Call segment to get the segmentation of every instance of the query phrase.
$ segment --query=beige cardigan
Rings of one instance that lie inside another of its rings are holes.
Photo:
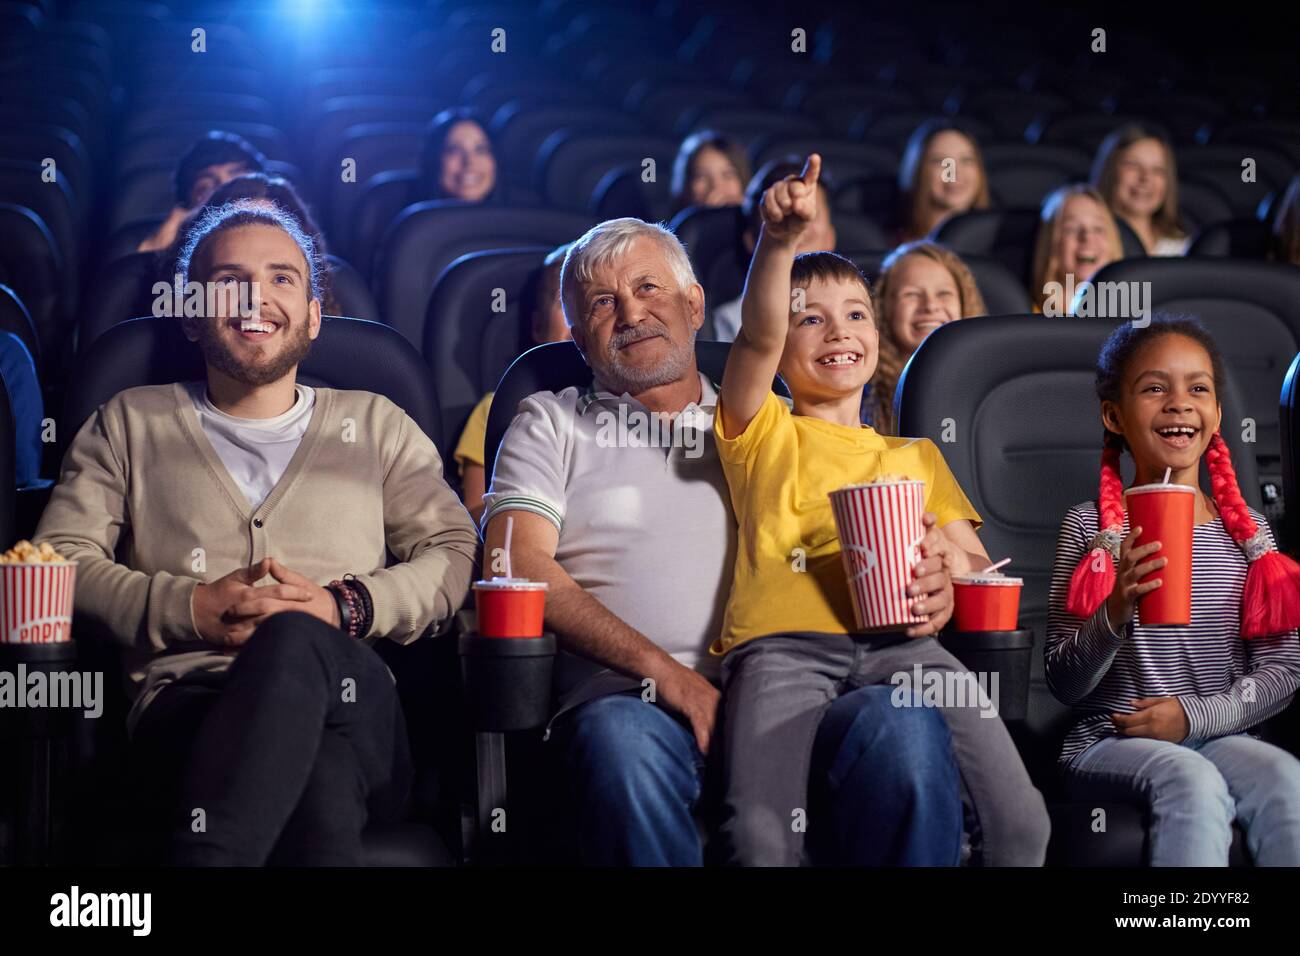
[[[126,648],[124,661],[135,699],[127,724],[131,729],[158,690],[193,669],[224,670],[234,657],[197,637],[190,604],[195,587],[271,555],[321,585],[351,571],[373,596],[374,620],[367,641],[385,637],[405,645],[455,614],[469,590],[478,540],[471,518],[442,478],[442,462],[434,445],[410,417],[387,399],[369,392],[318,388],[309,427],[280,481],[260,508],[253,510],[206,438],[183,384],[128,388],[100,407],[83,426],[65,455],[60,478],[35,535],[78,563],[75,611],[101,626]]]

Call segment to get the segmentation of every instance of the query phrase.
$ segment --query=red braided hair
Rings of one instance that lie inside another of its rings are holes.
[[[1066,606],[1068,612],[1083,618],[1090,618],[1105,601],[1115,586],[1118,541],[1122,531],[1124,515],[1123,486],[1120,465],[1122,444],[1118,437],[1107,431],[1103,450],[1098,500],[1099,532],[1091,543],[1090,549],[1081,559],[1071,577]]]
[[[1242,497],[1226,443],[1217,431],[1206,450],[1206,461],[1211,480],[1212,494],[1226,530],[1246,554],[1249,566],[1242,597],[1241,618],[1241,636],[1247,639],[1284,633],[1300,626],[1300,565],[1277,550],[1252,517]]]

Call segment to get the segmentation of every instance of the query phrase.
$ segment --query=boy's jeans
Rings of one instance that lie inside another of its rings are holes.
[[[1007,731],[986,697],[959,662],[931,637],[912,640],[898,633],[865,635],[808,633],[771,635],[748,641],[723,659],[723,770],[726,781],[723,831],[735,860],[745,865],[797,865],[803,852],[803,833],[791,824],[809,804],[806,784],[818,726],[831,703],[850,690],[884,684],[898,710],[916,710],[914,693],[941,713],[951,732],[953,750],[972,815],[975,858],[985,865],[1042,865],[1051,827],[1042,797],[1032,784]],[[807,829],[810,836],[827,822],[807,815]],[[937,679],[947,690],[930,693]]]
[[[962,818],[957,774],[946,724],[934,712],[897,710],[890,705],[888,688],[872,688],[844,695],[828,710],[818,732],[813,788],[827,818],[815,862],[870,866],[897,865],[954,865],[959,858]],[[554,745],[560,748],[577,827],[581,862],[592,865],[699,866],[704,860],[696,814],[706,801],[706,767],[691,731],[675,716],[635,694],[615,694],[586,702],[556,721]],[[720,749],[722,741],[716,731],[711,749]]]
[[[1109,736],[1098,741],[1076,757],[1064,770],[1067,793],[1078,800],[1139,799],[1150,807],[1149,849],[1151,866],[1227,866],[1234,819],[1240,822],[1256,866],[1300,866],[1300,760],[1286,751],[1242,733],[1208,740],[1179,744],[1151,738]]]

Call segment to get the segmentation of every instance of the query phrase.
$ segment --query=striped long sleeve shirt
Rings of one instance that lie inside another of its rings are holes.
[[[1077,720],[1065,739],[1059,761],[1065,765],[1102,737],[1115,734],[1111,713],[1133,713],[1133,699],[1166,696],[1179,698],[1190,727],[1187,742],[1211,739],[1247,730],[1283,710],[1300,687],[1300,635],[1297,631],[1246,641],[1240,637],[1240,602],[1247,571],[1247,560],[1218,518],[1193,529],[1192,624],[1185,626],[1142,626],[1139,610],[1117,635],[1108,622],[1104,605],[1087,621],[1064,610],[1071,576],[1098,528],[1098,514],[1094,501],[1072,507],[1066,515],[1059,537],[1050,591],[1045,666],[1047,683],[1058,700],[1076,707]],[[1262,514],[1250,512],[1261,527],[1268,527]],[[1123,533],[1130,531],[1126,515]]]

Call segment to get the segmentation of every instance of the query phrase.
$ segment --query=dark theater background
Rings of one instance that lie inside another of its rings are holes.
[[[1070,713],[1049,688],[1043,662],[1050,579],[1061,516],[1096,493],[1100,433],[1091,381],[1099,347],[1116,323],[1164,311],[1200,318],[1225,353],[1224,428],[1246,504],[1264,515],[1283,552],[1300,549],[1296,400],[1300,337],[1300,107],[1294,29],[1283,10],[1234,5],[1018,4],[701,0],[122,2],[2,0],[0,22],[0,472],[0,547],[34,537],[71,441],[94,410],[123,388],[202,378],[201,355],[179,335],[186,290],[172,285],[184,239],[211,196],[278,201],[325,252],[322,335],[300,377],[313,385],[379,392],[404,409],[439,450],[448,484],[477,520],[513,405],[502,399],[591,381],[572,346],[551,344],[511,367],[528,348],[569,334],[544,308],[563,247],[600,222],[626,216],[664,224],[682,241],[705,297],[697,348],[702,370],[719,378],[736,329],[766,171],[817,152],[833,247],[877,285],[901,242],[930,241],[959,257],[978,299],[932,340],[894,343],[896,362],[863,401],[863,423],[935,441],[984,522],[980,540],[1025,580],[1017,629],[999,642],[953,650],[973,670],[1002,670],[1003,718],[1052,819],[1046,863],[1056,873],[1148,863],[1150,816],[1138,799],[1106,801],[1107,839],[1096,839],[1096,805],[1069,799],[1055,765]],[[462,638],[475,633],[471,592],[461,614],[418,642],[373,645],[395,677],[415,768],[409,813],[364,833],[367,865],[513,868],[577,864],[574,840],[555,821],[565,799],[541,740],[550,715],[550,652],[485,663]],[[11,867],[148,868],[164,859],[165,826],[139,816],[121,650],[78,613],[69,640],[32,643],[3,621],[0,671],[101,673],[103,712],[0,707],[0,863]],[[1056,298],[1050,290],[1066,273],[1052,244],[1070,203],[1089,205],[1115,237]],[[1145,216],[1124,178],[1134,143],[1154,150],[1166,201]],[[1296,751],[1294,706],[1262,725],[1267,739]],[[954,140],[969,193],[941,174]],[[1238,826],[1230,862],[1249,867],[1252,851]],[[950,418],[973,437],[946,446]],[[1126,912],[1107,896],[1100,915]]]

